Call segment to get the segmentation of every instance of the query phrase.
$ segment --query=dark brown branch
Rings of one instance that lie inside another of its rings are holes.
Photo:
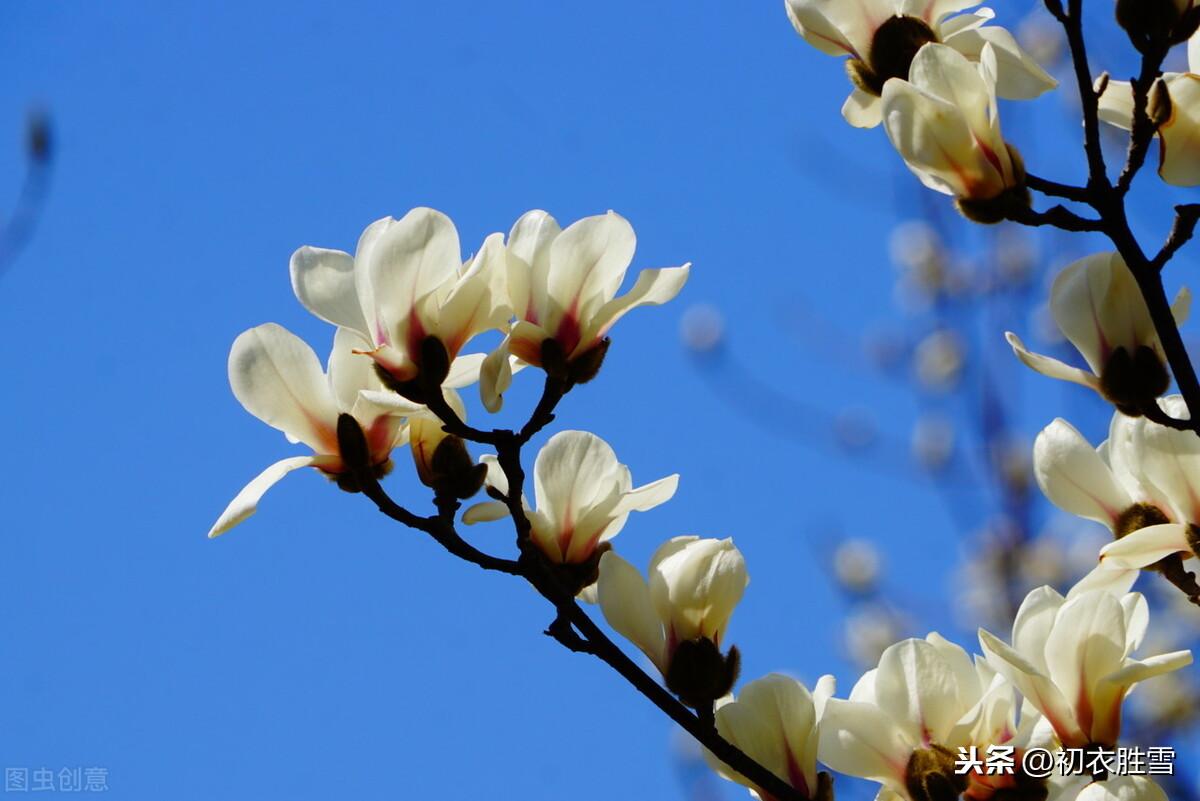
[[[1064,12],[1060,0],[1047,0],[1046,6],[1063,27],[1067,38],[1081,103],[1085,133],[1084,146],[1089,168],[1088,189],[1111,188],[1101,145],[1099,122],[1098,98],[1093,85],[1082,26],[1082,0],[1068,0],[1068,11]]]
[[[1171,231],[1166,242],[1151,263],[1154,269],[1160,271],[1181,248],[1191,240],[1200,219],[1200,204],[1184,204],[1175,206],[1176,216]]]
[[[1028,208],[1020,208],[1010,212],[1008,219],[1031,227],[1049,226],[1063,230],[1073,232],[1099,232],[1105,230],[1105,225],[1102,219],[1087,218],[1073,212],[1061,205],[1056,205],[1046,210],[1041,212]]]
[[[1062,198],[1078,202],[1087,202],[1090,196],[1088,190],[1084,187],[1079,187],[1048,180],[1033,174],[1026,174],[1026,183],[1029,188],[1047,196]]]
[[[1161,74],[1161,67],[1169,49],[1169,45],[1165,43],[1150,45],[1143,51],[1139,75],[1131,82],[1134,102],[1134,112],[1126,163],[1116,185],[1117,191],[1123,195],[1128,192],[1134,179],[1144,163],[1152,141],[1157,131],[1157,125],[1151,118],[1149,104],[1150,94],[1154,83]]]
[[[1152,422],[1175,430],[1186,431],[1197,431],[1197,424],[1189,420],[1182,420],[1174,418],[1167,414],[1156,404],[1148,404],[1141,410],[1143,415]]]

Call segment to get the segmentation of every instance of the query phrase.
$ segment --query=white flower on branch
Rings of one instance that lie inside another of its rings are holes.
[[[394,408],[380,407],[361,395],[362,391],[382,388],[369,361],[352,353],[356,338],[353,332],[338,328],[326,375],[316,355],[307,344],[278,324],[265,324],[244,332],[234,341],[229,358],[229,380],[235,396],[248,412],[285,433],[290,441],[307,444],[314,452],[312,456],[296,456],[276,462],[254,479],[235,497],[210,531],[209,537],[219,536],[252,515],[265,492],[288,473],[308,465],[343,483],[351,480],[351,467],[340,452],[337,430],[339,414],[350,413],[363,429],[369,453],[369,466],[380,476],[390,468],[390,452],[405,441],[407,430]]]
[[[1136,416],[1168,388],[1169,382],[1165,354],[1144,299],[1133,275],[1118,253],[1100,253],[1078,260],[1062,270],[1051,288],[1051,312],[1060,330],[1085,359],[1091,371],[1068,365],[1056,359],[1028,351],[1015,333],[1007,332],[1006,336],[1015,354],[1024,364],[1045,375],[1091,388],[1126,414]],[[1190,306],[1190,292],[1184,287],[1176,296],[1172,309],[1176,324],[1186,321]]]
[[[1011,99],[1031,99],[1055,87],[1058,83],[1027,54],[1005,28],[984,25],[995,16],[990,9],[982,8],[970,14],[957,13],[980,4],[969,0],[863,0],[854,3],[843,0],[787,0],[786,9],[795,29],[807,42],[828,55],[849,56],[846,69],[855,88],[841,109],[844,117],[853,126],[867,128],[879,125],[882,113],[880,98],[889,78],[908,79],[914,55],[926,43],[943,43],[973,61],[979,61],[986,44],[995,49],[999,95]]]
[[[1133,532],[1104,548],[1100,555],[1104,563],[1129,568],[1142,568],[1154,565],[1163,559],[1177,553],[1192,557],[1200,546],[1197,530],[1200,525],[1200,440],[1193,431],[1181,431],[1142,419],[1130,426],[1130,439],[1136,451],[1137,465],[1145,480],[1161,494],[1171,522],[1147,527]],[[1190,418],[1186,402],[1181,396],[1173,395],[1160,400],[1159,404],[1165,413],[1177,419],[1186,420]]]
[[[1011,647],[982,628],[979,633],[981,645],[991,665],[1015,685],[1027,701],[1041,712],[1064,747],[1082,748],[1092,746],[1116,747],[1121,729],[1121,707],[1126,695],[1137,683],[1192,664],[1191,651],[1177,651],[1140,660],[1130,657],[1142,642],[1149,620],[1148,606],[1142,594],[1114,591],[1120,588],[1074,590],[1065,598],[1048,586],[1033,590],[1022,603],[1013,625]],[[1131,574],[1127,586],[1137,574]]]
[[[494,410],[509,379],[506,356],[510,352],[523,363],[539,367],[564,380],[581,384],[595,376],[607,351],[607,335],[613,324],[635,307],[667,303],[679,293],[688,278],[690,266],[643,270],[628,293],[616,296],[634,255],[637,240],[629,222],[615,212],[584,218],[563,229],[546,211],[534,210],[523,215],[514,225],[508,237],[508,291],[516,321],[502,348],[491,355],[481,377],[485,405]]]
[[[1160,79],[1165,90],[1151,91],[1147,101],[1149,106],[1146,110],[1152,120],[1158,124],[1159,150],[1159,174],[1166,183],[1178,186],[1200,186],[1200,33],[1188,41],[1189,71],[1181,73],[1165,72]],[[1132,84],[1124,81],[1108,81],[1099,101],[1100,118],[1114,126],[1128,130],[1132,127],[1135,103]]]
[[[1139,775],[1118,776],[1102,781],[1093,782],[1082,789],[1076,797],[1074,801],[1168,801],[1167,795],[1151,778]]]
[[[723,654],[719,651],[729,620],[749,581],[744,559],[731,540],[701,539],[694,536],[678,536],[661,545],[650,560],[648,581],[628,562],[611,550],[601,556],[597,591],[600,608],[610,625],[639,648],[662,673],[668,687],[690,706],[701,708],[730,693],[740,661],[736,647]]]
[[[589,432],[568,430],[556,433],[539,452],[534,465],[534,493],[537,507],[531,510],[522,498],[531,528],[529,538],[551,564],[578,566],[581,591],[595,582],[599,559],[609,541],[623,529],[630,512],[647,511],[668,501],[677,490],[679,475],[675,474],[635,488],[629,468],[620,462],[612,448],[601,438]],[[465,524],[497,520],[508,516],[508,507],[501,501],[486,501],[468,508],[462,517]],[[510,485],[495,456],[487,455],[481,459],[487,466],[487,484],[493,492],[506,496]]]
[[[293,287],[298,298],[315,316],[355,332],[359,339],[356,348],[374,360],[389,387],[417,402],[423,402],[421,390],[414,384],[423,370],[427,384],[460,388],[477,380],[484,354],[458,355],[465,344],[477,334],[493,329],[506,329],[512,315],[505,288],[507,254],[500,234],[490,235],[476,255],[463,263],[457,231],[447,216],[429,208],[415,208],[399,220],[387,217],[370,224],[359,239],[356,254],[304,246],[293,254],[290,267]]]
[[[974,746],[984,753],[990,745],[1018,745],[1028,733],[1016,730],[1016,700],[1012,687],[982,659],[972,659],[965,650],[934,633],[923,639],[908,639],[886,649],[877,668],[864,674],[846,700],[829,699],[821,721],[819,759],[838,772],[883,784],[882,796],[921,801],[954,797],[978,783],[977,793],[1014,777],[957,774],[958,749]]]
[[[995,222],[1002,218],[1005,199],[1028,205],[1028,194],[1024,187],[1024,169],[1015,150],[1001,136],[995,89],[996,56],[991,45],[985,45],[977,64],[947,45],[929,44],[921,48],[912,61],[908,79],[893,78],[882,89],[883,120],[888,137],[911,171],[930,189],[955,197],[964,215],[982,222]]]
[[[833,675],[826,675],[819,679],[811,693],[799,680],[780,674],[771,674],[745,684],[736,698],[730,697],[718,702],[715,714],[716,727],[721,736],[778,777],[783,778],[802,795],[811,799],[832,801],[832,788],[829,775],[817,773],[817,752],[820,723],[826,701],[832,696],[835,688]],[[770,798],[767,793],[706,750],[705,757],[711,766],[720,776],[749,788],[761,799]]]

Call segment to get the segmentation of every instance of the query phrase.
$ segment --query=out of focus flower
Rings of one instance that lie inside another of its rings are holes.
[[[1070,366],[1056,359],[1029,351],[1015,334],[1008,332],[1006,336],[1017,357],[1029,367],[1047,376],[1079,384],[1093,389],[1128,415],[1136,416],[1168,388],[1170,378],[1165,365],[1166,358],[1145,302],[1130,270],[1118,253],[1100,253],[1077,261],[1065,268],[1056,278],[1051,290],[1051,310],[1058,327],[1086,360],[1090,371]],[[1190,293],[1182,288],[1171,309],[1178,324],[1186,319],[1190,305]]]
[[[1148,605],[1139,593],[1118,593],[1119,587],[1079,591],[1079,586],[1065,599],[1050,587],[1042,587],[1029,593],[1014,620],[1011,647],[981,628],[979,639],[990,664],[1015,685],[1029,703],[1041,711],[1064,747],[1116,746],[1121,729],[1121,706],[1128,691],[1138,682],[1190,665],[1192,658],[1190,651],[1179,651],[1136,661],[1130,655],[1142,642],[1149,619]]]
[[[931,391],[943,392],[952,389],[960,378],[965,360],[965,350],[962,340],[954,331],[943,329],[932,332],[919,342],[914,353],[915,369],[918,379],[924,388]]]
[[[366,442],[368,467],[380,476],[390,468],[391,450],[406,440],[407,432],[394,408],[381,408],[359,395],[364,390],[377,390],[381,387],[369,361],[353,354],[354,334],[339,327],[326,374],[312,348],[286,329],[276,324],[265,324],[244,332],[233,342],[228,362],[229,379],[234,395],[247,411],[285,434],[290,441],[303,443],[311,448],[314,455],[292,457],[276,462],[251,481],[232,501],[209,532],[209,538],[221,535],[252,515],[265,492],[287,474],[302,467],[315,467],[350,490],[354,488],[351,474],[356,467],[342,453],[338,435],[339,415],[350,414],[361,427]]]
[[[1163,89],[1151,92],[1149,101],[1152,105],[1148,112],[1155,121],[1159,122],[1157,134],[1159,141],[1159,174],[1167,183],[1179,186],[1194,186],[1200,184],[1200,73],[1200,35],[1192,37],[1188,44],[1189,73],[1165,73],[1161,78]],[[1131,128],[1134,115],[1134,97],[1131,83],[1122,81],[1109,81],[1100,99],[1100,118],[1106,122],[1127,130]]]
[[[578,576],[577,592],[595,582],[599,558],[606,548],[605,544],[620,532],[631,512],[649,510],[669,500],[677,489],[679,476],[675,474],[634,488],[629,467],[619,462],[612,448],[601,438],[588,432],[568,430],[556,433],[539,452],[534,465],[534,489],[536,509],[525,508],[531,525],[530,538],[551,564],[575,566]],[[488,501],[471,506],[463,515],[463,522],[469,524],[500,519],[508,515],[507,505],[498,501]],[[482,458],[487,467],[487,484],[496,492],[507,494],[509,487],[505,474],[495,457],[489,455]]]
[[[948,464],[954,453],[956,431],[953,422],[948,418],[940,415],[928,414],[918,419],[912,429],[911,446],[914,458],[921,467],[930,471],[936,471]]]
[[[724,340],[725,332],[725,323],[723,315],[717,307],[707,304],[698,304],[690,307],[683,314],[680,325],[680,332],[683,343],[692,352],[698,354],[711,353],[720,347]]]
[[[849,591],[856,593],[864,593],[872,590],[878,578],[880,569],[880,558],[877,548],[867,540],[851,539],[840,544],[834,554],[834,573],[840,584]]]
[[[822,676],[811,693],[799,680],[780,674],[772,674],[745,684],[738,695],[719,702],[715,714],[716,727],[722,737],[778,777],[783,779],[805,797],[817,801],[833,801],[830,775],[817,772],[817,751],[820,721],[825,703],[835,690],[834,678],[830,675]],[[706,751],[705,756],[712,768],[724,778],[750,788],[759,799],[770,798],[765,791]]]
[[[597,591],[599,603],[608,624],[644,652],[664,676],[666,685],[690,706],[701,708],[728,694],[736,678],[740,660],[736,647],[722,655],[721,644],[730,619],[749,582],[744,560],[730,538],[721,540],[682,536],[666,541],[651,557],[648,580],[612,550],[601,556]]]
[[[947,45],[927,44],[913,58],[907,81],[900,78],[889,80],[882,90],[883,122],[890,140],[911,171],[929,188],[956,198],[961,212],[978,222],[998,222],[1016,206],[1028,206],[1028,192],[1024,186],[1024,169],[1017,152],[1006,143],[1001,135],[995,92],[996,57],[991,45],[985,45],[977,65]]]
[[[850,3],[839,0],[787,0],[786,9],[795,29],[807,42],[828,55],[849,56],[846,69],[855,88],[841,110],[847,122],[857,127],[874,127],[881,122],[880,97],[889,78],[908,79],[914,55],[926,43],[943,43],[969,59],[978,61],[985,46],[990,44],[997,54],[999,94],[1010,99],[1031,99],[1055,87],[1058,83],[1032,59],[1005,28],[984,25],[995,15],[986,8],[967,15],[957,13],[979,4],[970,0],[866,0]]]

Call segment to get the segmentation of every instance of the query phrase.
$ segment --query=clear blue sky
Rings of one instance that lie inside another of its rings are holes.
[[[747,555],[753,583],[729,635],[743,649],[746,677],[784,668],[811,680],[828,669],[853,679],[837,647],[839,606],[818,558],[830,530],[881,537],[892,562],[944,577],[957,555],[956,532],[932,493],[772,433],[719,400],[678,342],[679,317],[691,303],[717,303],[730,322],[730,347],[756,374],[825,409],[853,402],[912,413],[906,393],[845,368],[784,318],[807,307],[851,333],[892,312],[886,232],[913,186],[889,157],[884,136],[847,129],[837,114],[847,88],[838,64],[803,45],[777,2],[614,2],[188,4],[113,2],[7,2],[0,14],[0,192],[16,195],[24,113],[33,102],[50,109],[59,141],[53,188],[35,240],[0,285],[1,410],[7,434],[0,509],[0,767],[107,766],[112,799],[545,799],[682,798],[667,721],[607,670],[541,636],[549,611],[518,582],[479,573],[306,471],[277,486],[251,521],[214,543],[203,536],[227,500],[264,465],[300,451],[241,410],[225,383],[227,347],[242,329],[275,320],[327,351],[330,331],[296,303],[287,280],[288,255],[302,243],[350,249],[367,222],[425,204],[450,213],[469,248],[531,207],[544,207],[564,221],[613,208],[631,219],[641,239],[635,267],[695,264],[684,294],[668,308],[637,311],[621,323],[601,379],[568,398],[558,421],[608,438],[639,482],[681,472],[676,500],[630,521],[618,544],[639,565],[663,538],[683,533],[733,537]],[[947,583],[934,577],[907,587],[908,601],[938,611]],[[419,509],[424,499],[403,465],[389,485],[397,498]],[[507,528],[472,533],[505,548]]]

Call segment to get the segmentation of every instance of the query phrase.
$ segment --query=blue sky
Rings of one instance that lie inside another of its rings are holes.
[[[730,350],[759,378],[827,410],[857,402],[910,415],[912,403],[902,388],[872,384],[784,322],[802,307],[852,333],[892,312],[886,233],[911,190],[880,135],[849,130],[837,115],[847,87],[838,64],[803,45],[777,3],[425,3],[153,4],[8,2],[0,14],[0,191],[17,192],[25,110],[41,103],[54,118],[58,149],[52,188],[35,240],[0,284],[0,347],[6,370],[0,405],[7,433],[0,541],[0,762],[6,767],[106,766],[113,799],[683,798],[666,720],[611,673],[541,636],[549,611],[520,584],[464,565],[308,472],[279,484],[251,521],[214,543],[203,536],[226,502],[266,464],[299,451],[238,407],[225,382],[227,348],[240,331],[267,320],[284,324],[327,353],[331,331],[300,308],[288,286],[287,257],[302,244],[350,249],[369,221],[425,204],[451,214],[468,249],[530,208],[547,208],[563,222],[615,208],[640,234],[635,268],[694,262],[691,282],[672,306],[636,312],[620,324],[603,375],[563,403],[558,424],[595,431],[609,441],[640,483],[677,471],[683,476],[675,501],[631,520],[618,544],[639,565],[669,535],[733,536],[747,556],[753,581],[729,635],[743,650],[747,678],[781,668],[811,680],[827,670],[854,679],[838,647],[839,605],[820,556],[831,531],[876,536],[893,565],[947,577],[961,538],[932,493],[901,476],[875,474],[789,437],[787,411],[754,421],[722,401],[679,343],[677,328],[688,305],[715,303],[727,318]],[[905,597],[943,626],[948,579],[906,583]],[[388,487],[415,509],[426,501],[403,463]],[[508,529],[472,531],[478,542],[507,548]]]

